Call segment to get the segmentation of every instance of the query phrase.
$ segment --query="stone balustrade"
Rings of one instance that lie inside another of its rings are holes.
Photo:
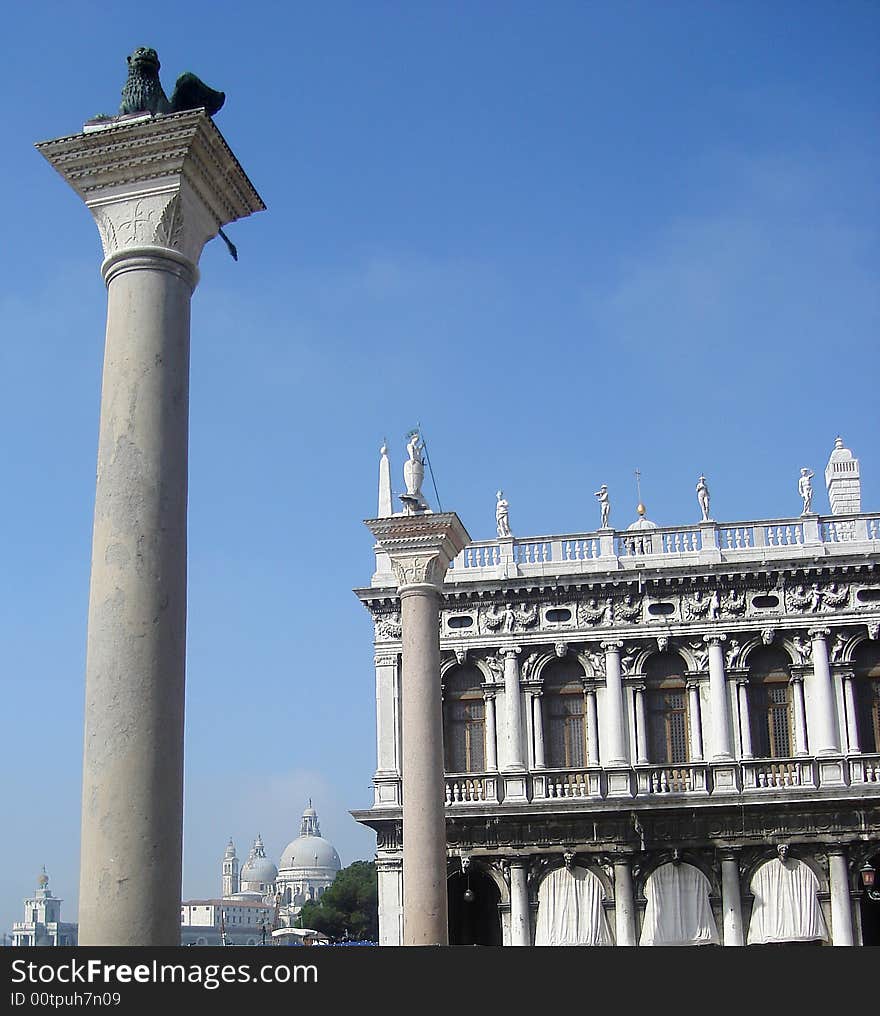
[[[707,522],[694,525],[634,530],[609,530],[549,537],[507,538],[471,543],[452,561],[445,583],[459,583],[521,575],[531,575],[628,570],[653,562],[659,565],[734,562],[780,558],[846,555],[857,551],[876,552],[880,549],[880,513],[846,516],[818,516],[725,523]]]
[[[847,786],[863,794],[880,795],[880,754],[867,754],[830,761],[813,757],[747,760],[719,763],[707,762],[685,763],[678,765],[640,765],[625,768],[629,773],[629,792],[625,795],[637,799],[661,796],[665,798],[706,796],[715,793],[762,796],[767,793],[784,794],[794,800],[801,794],[832,786],[838,789]],[[562,799],[598,801],[622,796],[619,789],[609,794],[606,770],[602,766],[581,769],[549,770],[528,773],[527,802],[557,802]],[[446,807],[492,805],[504,802],[504,781],[495,773],[480,774],[447,774],[445,782]],[[716,780],[716,773],[724,771],[725,777],[732,768],[735,774],[733,786],[726,780]]]

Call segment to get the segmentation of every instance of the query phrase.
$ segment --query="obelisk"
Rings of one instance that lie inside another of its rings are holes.
[[[225,225],[266,207],[204,109],[159,115],[137,114],[87,123],[81,133],[36,145],[39,150],[88,206],[98,226],[105,255],[101,270],[109,292],[100,422],[88,624],[79,911],[80,945],[179,945],[182,855],[190,300],[199,277],[197,265],[203,246]]]

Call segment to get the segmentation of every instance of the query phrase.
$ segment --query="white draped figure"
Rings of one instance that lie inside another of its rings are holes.
[[[609,946],[613,943],[602,903],[605,898],[605,891],[599,878],[584,868],[575,867],[569,868],[563,867],[553,871],[544,878],[539,888],[535,940],[535,946]]]
[[[639,946],[686,946],[719,944],[719,937],[709,899],[711,888],[708,878],[695,866],[685,863],[665,863],[657,868],[647,879],[644,890],[647,902]]]
[[[761,865],[754,873],[750,885],[754,900],[746,944],[758,944],[828,939],[827,928],[818,898],[819,881],[812,869],[804,862],[793,858],[775,858]]]

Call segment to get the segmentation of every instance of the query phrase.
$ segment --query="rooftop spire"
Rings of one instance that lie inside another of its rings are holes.
[[[388,517],[393,514],[390,463],[387,452],[387,443],[384,439],[380,452],[378,496],[378,517]]]

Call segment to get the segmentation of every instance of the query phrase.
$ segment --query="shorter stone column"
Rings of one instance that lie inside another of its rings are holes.
[[[636,946],[635,905],[631,865],[631,859],[627,857],[619,857],[614,860],[614,876],[616,944],[620,946]]]
[[[546,768],[545,759],[544,732],[541,700],[542,694],[540,690],[536,690],[532,692],[532,711],[534,735],[535,769],[542,769]]]
[[[636,721],[636,763],[640,765],[648,764],[647,717],[645,698],[646,690],[645,685],[634,686]]]
[[[497,762],[497,741],[496,724],[495,693],[494,689],[484,689],[484,696],[486,715],[486,766],[488,772],[496,772],[498,767]]]
[[[748,693],[749,682],[747,677],[737,678],[737,698],[740,724],[742,759],[749,760],[753,758]]]
[[[831,631],[823,626],[808,630],[812,645],[813,676],[812,685],[815,707],[815,735],[812,739],[816,755],[838,754],[840,750],[839,738],[837,730],[834,696],[827,645],[827,639]]]
[[[703,761],[703,749],[699,683],[695,680],[688,680],[687,684],[689,717],[690,749],[691,761]]]
[[[744,946],[744,935],[738,851],[734,850],[721,851],[723,930],[723,946]]]
[[[608,641],[601,644],[605,654],[605,668],[606,684],[603,720],[607,729],[607,740],[609,755],[606,765],[612,767],[629,766],[629,755],[624,724],[624,707],[620,652],[622,648],[622,641]]]
[[[841,671],[841,677],[843,682],[847,735],[847,749],[849,754],[860,754],[861,752],[858,730],[857,713],[853,671]]]
[[[852,902],[849,881],[848,863],[845,848],[841,846],[831,846],[828,850],[831,902],[832,928],[832,946],[854,946]]]
[[[587,760],[589,766],[596,766],[600,764],[597,704],[596,689],[592,684],[585,688],[587,732]]]
[[[792,694],[794,718],[795,752],[796,756],[807,756],[809,753],[805,702],[803,682],[803,675],[799,673],[792,673],[789,683],[792,689]]]
[[[503,769],[520,771],[525,769],[522,750],[522,714],[519,664],[517,657],[522,650],[518,645],[501,649],[504,665],[505,715],[507,730],[507,762]]]
[[[727,637],[723,634],[705,636],[704,640],[708,646],[709,686],[711,717],[711,757],[715,760],[723,761],[732,759],[728,696],[722,643]]]
[[[527,877],[527,861],[523,858],[512,858],[509,862],[510,886],[510,896],[511,946],[531,946],[531,939],[529,905]]]

